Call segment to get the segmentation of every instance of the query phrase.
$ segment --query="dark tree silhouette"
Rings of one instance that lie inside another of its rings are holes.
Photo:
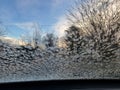
[[[66,34],[65,41],[67,48],[68,52],[72,54],[78,54],[82,53],[86,45],[86,43],[85,39],[81,34],[79,28],[78,28],[75,26],[71,26],[67,31],[66,29]]]
[[[58,38],[53,35],[55,34],[49,33],[51,34],[46,34],[46,36],[45,36],[43,41],[45,44],[45,45],[47,48],[56,46],[57,39]]]

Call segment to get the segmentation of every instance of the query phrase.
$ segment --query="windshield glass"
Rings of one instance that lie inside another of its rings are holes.
[[[78,79],[120,79],[120,0],[0,0],[0,83],[8,82],[27,81],[53,80]]]

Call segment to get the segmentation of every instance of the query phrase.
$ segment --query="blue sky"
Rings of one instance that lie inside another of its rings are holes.
[[[72,2],[75,0],[0,0],[0,21],[2,21],[4,26],[5,26],[7,31],[9,32],[8,35],[12,37],[18,38],[19,36],[25,32],[32,32],[33,29],[34,31],[34,23],[38,23],[43,32],[50,32],[54,31],[55,28],[52,28],[61,20],[61,16],[62,17],[66,14],[67,10],[68,9],[69,9],[72,4]]]

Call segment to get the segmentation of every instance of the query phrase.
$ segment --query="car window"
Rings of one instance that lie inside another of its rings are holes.
[[[51,80],[82,79],[120,79],[120,1],[118,0],[58,0],[0,0],[0,83],[10,82],[31,81]]]

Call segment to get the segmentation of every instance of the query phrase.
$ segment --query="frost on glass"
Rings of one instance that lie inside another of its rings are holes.
[[[63,37],[59,38],[55,35],[51,33],[49,33],[43,36],[41,36],[39,30],[36,30],[31,37],[27,37],[27,39],[23,36],[22,38],[21,36],[22,44],[22,45],[9,42],[5,40],[4,31],[3,32],[1,28],[0,30],[0,82],[24,81],[45,80],[49,80],[72,79],[120,79],[120,1],[118,0],[88,0],[88,2],[83,2],[82,5],[77,5],[77,3],[76,2],[76,7],[72,8],[76,11],[72,11],[68,12],[68,20],[71,24],[71,25],[66,31],[65,29],[65,34]]]

